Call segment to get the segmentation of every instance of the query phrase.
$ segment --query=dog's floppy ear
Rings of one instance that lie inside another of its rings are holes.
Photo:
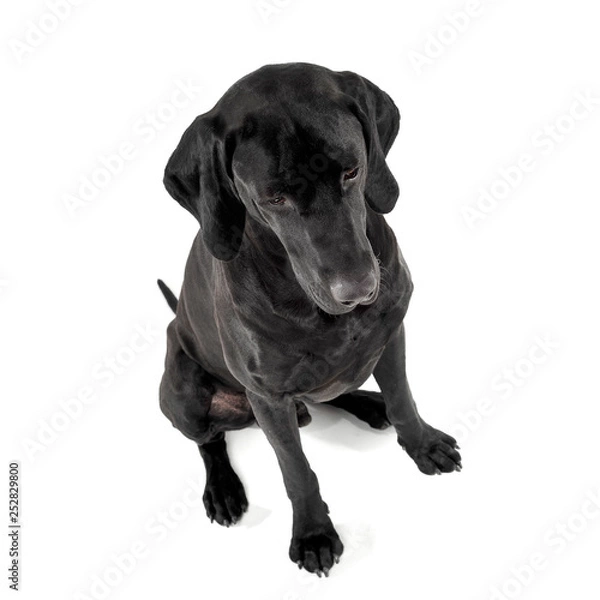
[[[351,72],[338,73],[341,89],[349,98],[350,108],[361,123],[366,144],[368,158],[365,196],[370,208],[379,213],[388,213],[393,209],[397,200],[399,193],[398,185],[386,162],[385,158],[395,139],[399,129],[400,119],[399,111],[390,97],[370,81]]]
[[[196,217],[200,224],[204,241],[211,254],[220,260],[229,261],[236,256],[241,244],[245,220],[245,209],[235,191],[229,172],[229,163],[231,154],[222,121],[219,117],[203,115],[196,118],[184,133],[179,144],[168,161],[164,176],[164,185],[171,196]]]

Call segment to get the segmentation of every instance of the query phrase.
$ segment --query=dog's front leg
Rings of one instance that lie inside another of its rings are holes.
[[[428,425],[420,416],[410,390],[406,375],[405,362],[405,342],[404,325],[402,324],[387,345],[374,371],[374,376],[382,391],[389,420],[395,428],[398,436],[398,441],[411,457],[423,473],[430,475],[461,470],[461,458],[454,438]]]
[[[311,572],[327,575],[330,569],[343,552],[343,545],[328,515],[328,509],[320,494],[318,481],[307,460],[302,449],[295,403],[293,398],[281,397],[262,397],[247,391],[247,396],[257,421],[275,451],[282,473],[287,493],[291,501],[293,510],[293,529],[289,555],[292,561]]]

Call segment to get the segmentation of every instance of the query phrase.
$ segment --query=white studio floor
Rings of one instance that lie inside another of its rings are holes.
[[[90,2],[28,0],[3,8],[0,30],[7,94],[0,99],[4,173],[0,230],[0,349],[3,463],[20,462],[20,597],[26,600],[86,600],[144,598],[282,600],[392,598],[466,600],[599,598],[597,566],[600,537],[600,475],[598,467],[598,316],[600,80],[596,63],[600,49],[595,8],[583,0],[552,4],[538,0],[404,2],[397,7],[383,1],[334,3],[237,0],[228,3]],[[399,203],[389,217],[416,286],[406,320],[408,373],[419,411],[429,423],[459,438],[464,471],[435,478],[422,475],[397,444],[393,431],[375,431],[332,406],[309,407],[314,421],[301,432],[303,444],[346,550],[327,580],[301,571],[287,557],[291,533],[291,510],[273,451],[258,427],[228,435],[230,457],[246,488],[250,507],[240,524],[227,530],[209,522],[200,501],[205,474],[198,450],[160,414],[158,398],[170,312],[155,283],[160,276],[177,292],[197,224],[162,188],[163,169],[180,136],[196,115],[208,111],[234,81],[265,63],[305,61],[364,74],[392,96],[403,114],[400,134],[387,160],[402,189]]]

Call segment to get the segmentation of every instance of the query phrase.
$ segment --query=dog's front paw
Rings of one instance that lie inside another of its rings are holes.
[[[430,475],[462,470],[461,457],[456,440],[451,436],[428,425],[424,424],[419,436],[414,440],[404,440],[399,437],[400,444],[414,461],[421,472]]]
[[[320,577],[323,575],[328,576],[330,570],[334,564],[338,563],[344,549],[343,545],[336,531],[332,525],[328,527],[323,527],[322,531],[314,532],[310,534],[297,534],[293,536],[290,547],[289,554],[291,560],[297,564],[299,568],[304,567],[308,572],[315,573]]]

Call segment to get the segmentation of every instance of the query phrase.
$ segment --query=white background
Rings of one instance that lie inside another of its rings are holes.
[[[330,2],[312,0],[203,2],[86,1],[66,11],[54,32],[31,33],[38,26],[53,29],[52,13],[41,0],[4,3],[1,31],[4,92],[0,117],[3,147],[0,295],[4,478],[10,459],[22,462],[22,598],[102,598],[101,578],[110,580],[109,598],[231,598],[274,599],[395,597],[416,599],[598,598],[597,572],[600,521],[598,460],[598,236],[600,103],[598,15],[591,2],[483,1],[465,21],[463,1],[402,2],[398,8],[383,0]],[[161,184],[163,167],[191,119],[211,108],[233,81],[266,63],[305,61],[365,75],[393,96],[402,114],[401,132],[388,158],[403,193],[390,219],[417,285],[407,319],[409,377],[423,417],[462,440],[463,473],[426,478],[396,444],[393,431],[376,432],[330,407],[312,407],[313,423],[302,431],[303,443],[347,550],[327,580],[300,571],[287,559],[292,514],[274,455],[258,427],[228,435],[230,454],[247,492],[251,507],[240,524],[229,529],[210,524],[189,481],[203,488],[204,474],[198,451],[159,412],[157,391],[165,352],[165,328],[172,317],[154,282],[161,276],[177,291],[197,223],[167,195]],[[135,153],[93,199],[73,211],[64,202],[124,144]],[[463,212],[492,186],[501,199],[469,228]],[[145,548],[127,575],[115,568],[113,558],[133,549]],[[133,356],[126,348],[137,327],[150,327],[150,342]],[[131,364],[109,380],[104,359],[131,358]],[[175,95],[178,107],[167,106],[181,82],[190,80],[193,99]],[[529,154],[530,173],[514,174],[522,154]],[[559,127],[560,140],[550,142],[547,127]],[[8,541],[2,545],[2,573],[8,565]],[[501,169],[513,174],[514,185],[502,184]],[[587,113],[576,98],[594,98]],[[157,527],[162,514],[167,514],[171,529]],[[89,389],[89,403],[72,400]],[[538,335],[551,340],[546,350],[540,349]]]

